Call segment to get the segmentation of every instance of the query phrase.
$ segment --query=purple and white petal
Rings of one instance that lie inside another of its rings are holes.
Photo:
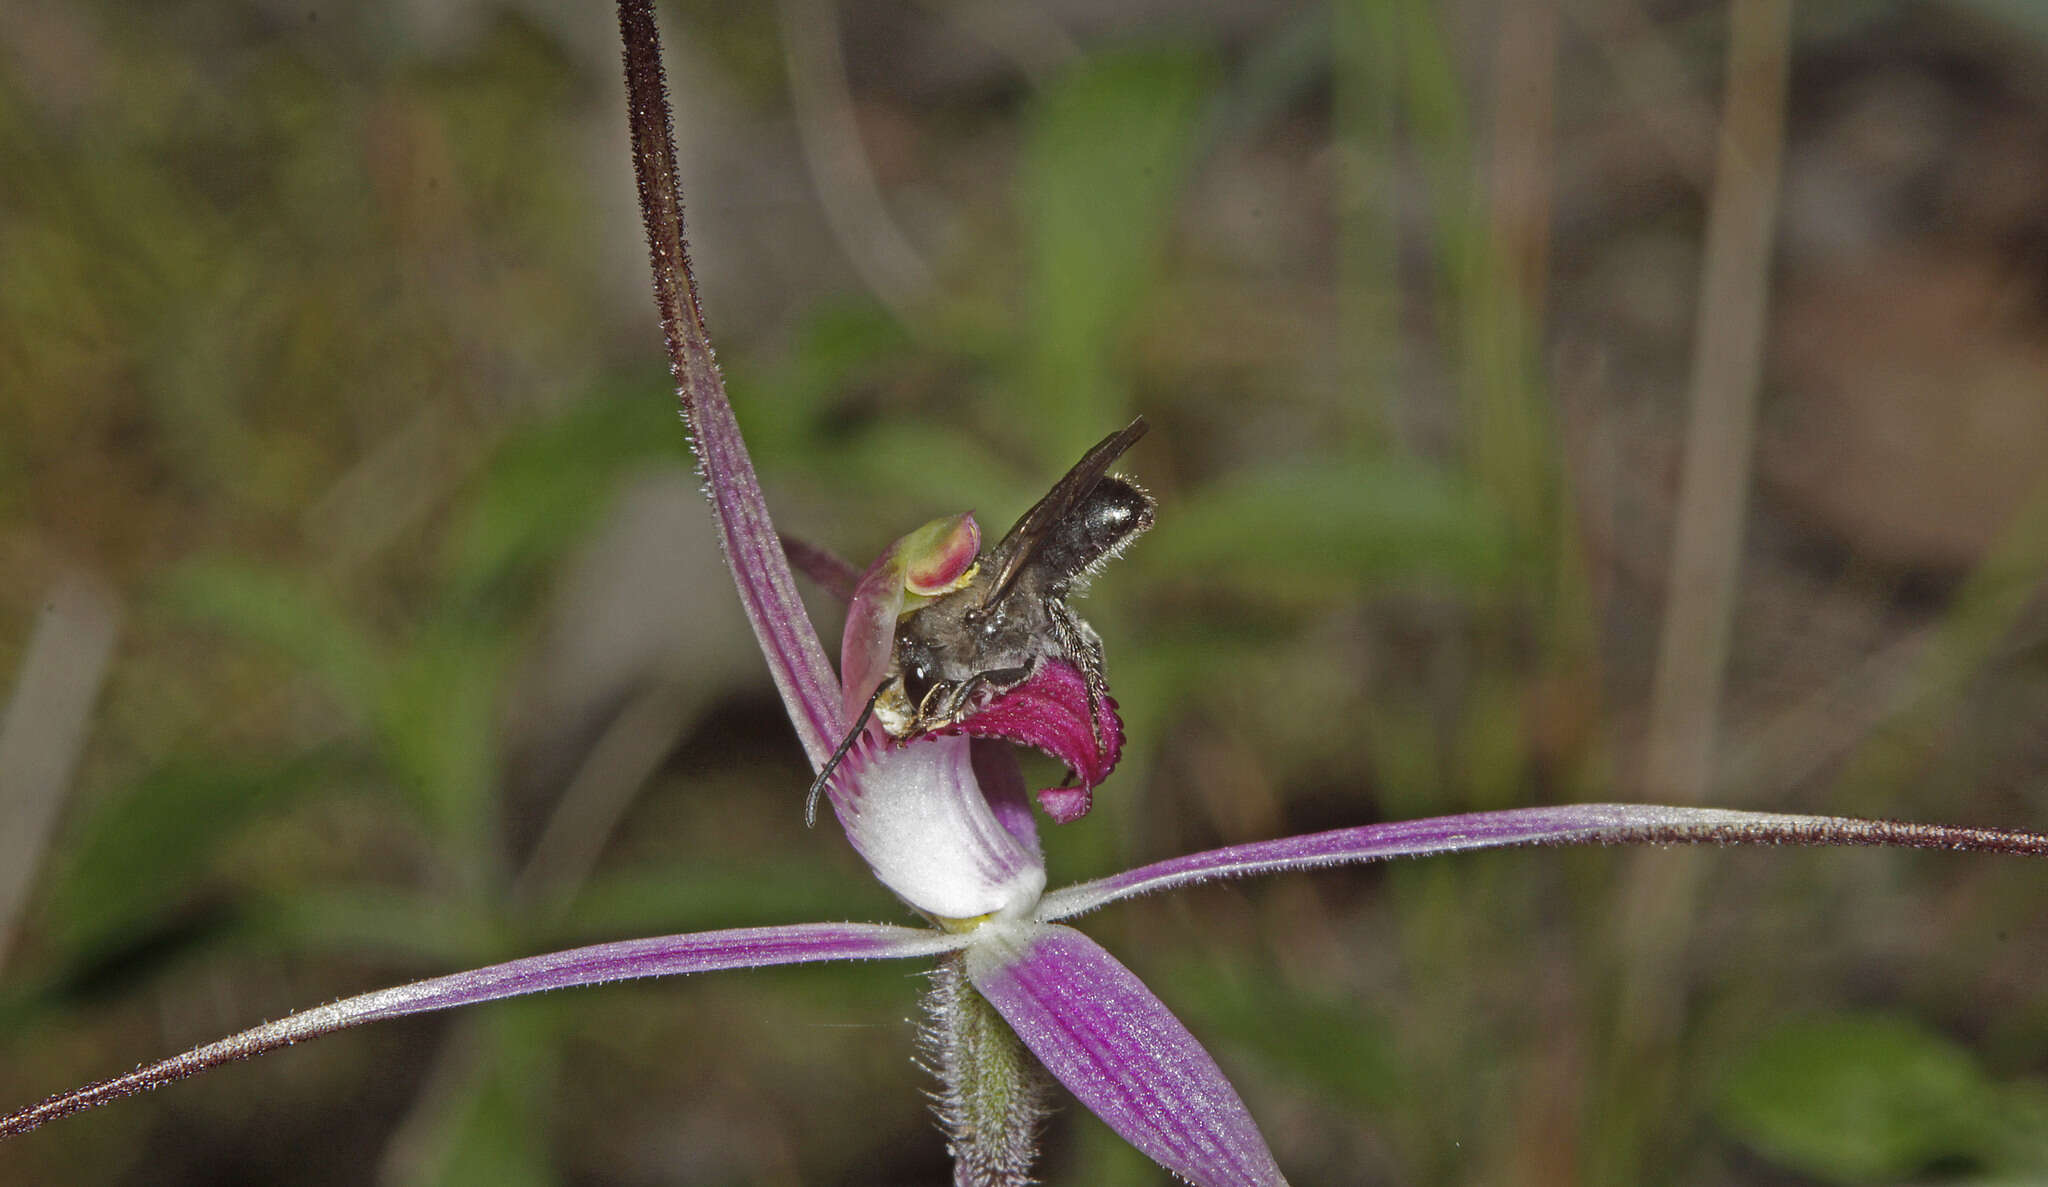
[[[1241,1187],[1285,1183],[1253,1119],[1213,1058],[1137,977],[1086,936],[1064,926],[1008,927],[984,927],[963,956],[975,988],[997,1009],[1043,1065],[1113,1130],[1172,1172],[1202,1187]]]
[[[882,740],[873,730],[851,749],[829,786],[827,795],[848,837],[881,882],[911,906],[934,918],[961,920],[995,914],[1013,918],[1028,913],[1044,889],[1045,871],[1033,837],[1021,837],[998,819],[976,778],[970,738],[926,735],[901,743]]]
[[[2048,855],[2048,837],[2022,832],[1846,818],[1638,804],[1592,804],[1506,810],[1364,826],[1239,845],[1178,857],[1046,894],[1036,917],[1044,921],[1064,919],[1120,899],[1197,882],[1307,868],[1485,849],[1586,844],[1727,844],[1931,848]]]
[[[821,961],[928,956],[962,947],[967,937],[890,925],[820,923],[694,933],[609,943],[545,954],[372,992],[302,1011],[144,1067],[49,1099],[0,1118],[0,1138],[25,1132],[41,1124],[227,1063],[370,1022],[555,989],[636,978]]]

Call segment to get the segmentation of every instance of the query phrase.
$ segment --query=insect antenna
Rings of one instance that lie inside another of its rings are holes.
[[[832,774],[863,733],[886,682],[883,682],[870,696],[848,733],[820,771],[808,791],[805,810],[805,822],[807,827],[814,827],[818,801]]]

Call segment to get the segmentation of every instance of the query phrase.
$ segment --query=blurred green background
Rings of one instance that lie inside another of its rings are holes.
[[[968,506],[999,531],[1103,432],[1142,410],[1154,429],[1125,465],[1160,497],[1160,523],[1087,601],[1134,744],[1087,821],[1047,831],[1054,884],[1200,847],[1389,818],[1580,799],[1651,799],[2048,828],[2048,22],[2024,4],[1641,2],[699,3],[662,7],[695,252],[714,337],[780,526],[861,563],[908,526]],[[338,995],[579,941],[800,919],[905,919],[830,827],[801,827],[805,767],[731,597],[672,408],[633,202],[612,12],[548,0],[0,4],[0,673],[0,1089],[17,1104]],[[1117,907],[1086,922],[1211,1044],[1297,1184],[2031,1182],[2048,1171],[2048,871],[2014,861],[1918,854],[1604,851],[1477,856],[1206,888]],[[910,1051],[919,975],[896,965],[739,974],[580,991],[333,1037],[59,1124],[8,1146],[0,1183],[927,1184],[949,1177]],[[1071,1103],[1053,1118],[1041,1172],[1053,1184],[1155,1184],[1165,1177]],[[1729,165],[1717,152],[1730,56],[1745,65]],[[1715,524],[1740,527],[1739,567],[1714,579]]]

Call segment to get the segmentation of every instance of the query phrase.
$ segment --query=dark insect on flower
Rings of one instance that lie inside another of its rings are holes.
[[[889,733],[901,739],[956,723],[988,699],[1026,682],[1045,658],[1058,657],[1072,661],[1086,677],[1091,721],[1095,718],[1104,689],[1102,645],[1095,631],[1068,606],[1067,598],[1084,591],[1088,579],[1154,523],[1155,501],[1135,484],[1104,471],[1147,430],[1140,417],[1093,447],[983,558],[966,586],[926,603],[903,619],[896,634],[894,662],[875,699],[875,714]]]
[[[1067,603],[1085,590],[1088,580],[1155,522],[1154,498],[1125,478],[1107,474],[1108,467],[1147,431],[1141,416],[1095,445],[952,587],[905,614],[896,625],[890,662],[834,758],[819,775],[814,791],[828,781],[838,760],[864,731],[870,713],[890,736],[902,739],[953,726],[1002,695],[1031,680],[1046,659],[1066,659],[1081,673],[1086,686],[1088,716],[1098,750],[1104,745],[1100,710],[1106,693],[1102,646],[1098,635]]]

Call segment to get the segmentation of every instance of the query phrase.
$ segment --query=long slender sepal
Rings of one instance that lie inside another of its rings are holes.
[[[112,1078],[58,1095],[0,1118],[0,1139],[26,1132],[48,1122],[237,1061],[370,1022],[562,988],[635,978],[844,959],[900,958],[931,955],[960,947],[965,939],[928,930],[876,924],[809,924],[696,933],[602,944],[504,963],[355,996],[294,1014]]]
[[[1120,899],[1199,882],[1309,868],[1486,849],[1596,844],[1659,845],[1690,844],[1894,847],[2048,856],[2048,836],[2026,832],[1847,818],[1633,804],[1592,804],[1506,810],[1364,826],[1240,845],[1181,856],[1046,894],[1036,915],[1042,921],[1065,919]]]
[[[778,688],[814,768],[823,766],[845,731],[838,684],[801,600],[731,409],[708,337],[685,240],[672,123],[651,0],[618,0],[632,141],[639,196],[649,245],[654,291],[682,413],[708,487],[723,551]]]

